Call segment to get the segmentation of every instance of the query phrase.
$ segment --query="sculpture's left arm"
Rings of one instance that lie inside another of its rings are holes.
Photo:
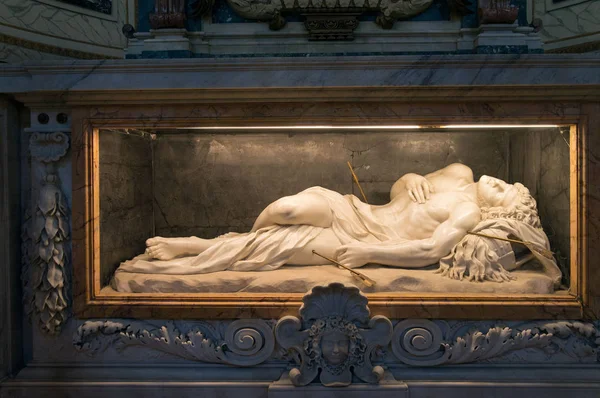
[[[435,263],[448,254],[452,249],[480,220],[480,208],[473,203],[467,202],[459,205],[454,209],[449,218],[438,226],[430,238],[415,240],[407,240],[399,241],[396,245],[392,242],[385,242],[381,244],[354,244],[344,245],[336,251],[337,261],[349,267],[359,267],[368,263],[374,263],[399,267],[414,268],[424,267]]]

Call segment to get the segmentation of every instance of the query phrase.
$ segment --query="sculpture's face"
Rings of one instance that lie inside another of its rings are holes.
[[[479,200],[485,205],[491,207],[510,207],[515,203],[516,203],[518,191],[513,185],[496,178],[484,175],[479,179],[477,188]]]
[[[321,349],[323,358],[331,365],[339,365],[345,362],[349,355],[349,339],[347,335],[339,331],[331,331],[324,334],[321,340]]]

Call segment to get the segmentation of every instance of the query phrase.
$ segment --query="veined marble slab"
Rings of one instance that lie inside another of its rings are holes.
[[[58,61],[0,66],[0,91],[6,93],[21,93],[47,91],[59,91],[63,100],[66,93],[97,91],[93,96],[87,95],[79,101],[91,104],[100,99],[102,104],[107,104],[107,98],[101,98],[102,94],[111,90],[168,90],[185,89],[188,93],[193,89],[205,91],[202,97],[207,101],[216,102],[207,94],[230,89],[261,90],[260,98],[264,102],[273,98],[263,91],[274,88],[279,97],[288,87],[296,100],[304,100],[299,89],[311,88],[320,90],[350,88],[364,99],[358,90],[367,86],[369,92],[379,89],[392,90],[397,87],[432,87],[511,85],[562,85],[569,88],[589,89],[588,100],[599,92],[593,85],[600,85],[600,54],[558,55],[529,55],[370,56],[302,58],[289,57],[271,58],[244,58],[145,60]],[[549,99],[557,99],[560,93],[554,88],[548,92]],[[522,99],[528,92],[514,89],[513,94]],[[456,93],[439,92],[437,97],[446,96],[456,98]],[[117,93],[111,92],[109,98],[119,102]],[[396,101],[408,99],[391,93]]]

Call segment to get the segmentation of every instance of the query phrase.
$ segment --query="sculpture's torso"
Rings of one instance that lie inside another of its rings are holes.
[[[428,201],[422,204],[410,200],[407,196],[397,197],[389,204],[382,206],[373,206],[373,214],[379,219],[381,223],[395,230],[403,238],[411,240],[429,238],[440,224],[447,220],[458,204],[466,202],[474,202],[476,199],[474,194],[465,190],[459,190],[457,191],[433,193]]]

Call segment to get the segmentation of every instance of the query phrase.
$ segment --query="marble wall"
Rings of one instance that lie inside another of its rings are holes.
[[[159,134],[156,142],[154,162],[155,166],[155,207],[156,234],[163,236],[190,236],[213,237],[229,231],[243,232],[249,230],[258,214],[271,202],[283,196],[292,195],[311,186],[319,185],[346,194],[352,193],[361,196],[353,182],[346,162],[351,160],[370,204],[387,204],[392,184],[406,172],[426,174],[454,162],[460,162],[470,165],[477,176],[484,174],[506,177],[507,134],[463,133],[447,133],[366,132],[358,133],[285,133],[268,134]]]
[[[153,224],[152,143],[148,138],[133,134],[126,134],[121,131],[114,131],[102,130],[100,134],[100,202],[101,278],[103,284],[107,284],[119,263],[143,252],[145,248],[145,240],[153,236]]]
[[[569,132],[563,128],[552,128],[543,130],[539,129],[510,134],[510,181],[521,182],[528,187],[537,202],[539,215],[544,229],[548,237],[558,263],[563,273],[563,282],[568,286],[570,267],[570,176]]]
[[[595,0],[567,0],[558,2],[554,0],[533,0],[533,17],[541,21],[542,27],[539,33],[545,44],[545,51],[556,51],[560,52],[562,48],[575,47],[572,52],[584,52],[600,49],[589,44],[600,42],[600,2]]]
[[[568,171],[570,166],[569,153],[569,134],[568,130],[562,133],[556,132],[552,134],[541,134],[540,145],[540,179],[537,197],[539,213],[544,229],[548,235],[556,257],[563,274],[563,280],[568,282],[570,271],[570,211],[570,184]]]
[[[123,49],[128,42],[121,32],[122,26],[127,23],[135,24],[134,0],[119,0],[114,2],[109,13],[91,10],[83,7],[53,0],[2,0],[0,4],[0,43],[19,47],[29,50],[24,54],[14,50],[10,53],[0,52],[0,61],[9,62],[32,60],[30,51],[49,55],[43,59],[56,59],[56,55],[72,58],[124,58]],[[23,56],[19,59],[15,59],[19,55]]]

